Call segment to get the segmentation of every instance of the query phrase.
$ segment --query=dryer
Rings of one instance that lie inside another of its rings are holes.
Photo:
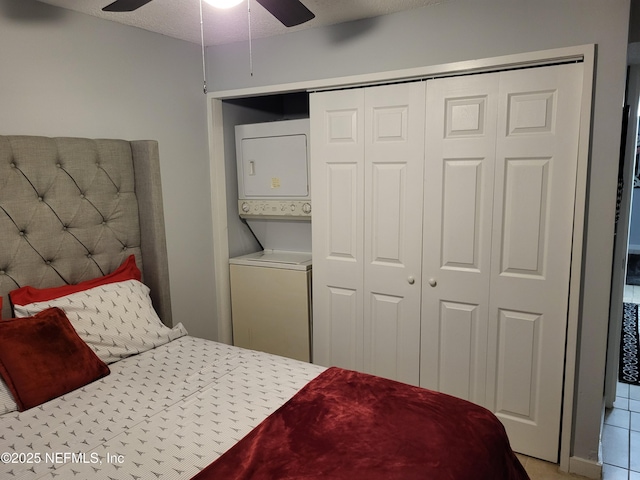
[[[310,173],[309,162],[309,119],[295,119],[253,124],[237,125],[235,129],[238,187],[238,207],[240,216],[246,218],[280,218],[309,220],[311,213]]]

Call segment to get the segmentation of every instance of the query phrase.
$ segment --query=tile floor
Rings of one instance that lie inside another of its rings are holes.
[[[618,384],[617,398],[613,409],[606,411],[602,437],[603,445],[603,480],[640,480],[640,386],[631,386],[624,384]],[[579,479],[584,477],[559,472],[558,465],[521,455],[517,455],[532,480],[550,480]]]
[[[617,389],[617,397],[613,408],[605,411],[605,421],[602,434],[603,452],[603,480],[640,480],[640,386],[635,386],[619,383]],[[522,463],[532,480],[559,480],[572,478],[577,479],[582,477],[559,472],[557,465],[532,458],[518,455]],[[640,286],[633,286],[625,285],[624,301],[640,303]]]
[[[632,386],[618,382],[616,400],[612,409],[608,409],[605,413],[605,422],[602,433],[603,455],[603,480],[640,480],[640,386]],[[624,301],[640,303],[640,286],[625,285]]]
[[[613,408],[605,412],[605,422],[602,434],[603,456],[603,480],[640,480],[640,386],[635,386],[619,383],[617,389],[617,395]]]

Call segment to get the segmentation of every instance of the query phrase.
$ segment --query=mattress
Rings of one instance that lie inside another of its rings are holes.
[[[111,364],[111,374],[63,396],[21,413],[16,412],[0,415],[0,479],[155,479],[168,480],[189,479],[221,455],[326,368],[320,366],[188,336],[184,336],[159,347]]]

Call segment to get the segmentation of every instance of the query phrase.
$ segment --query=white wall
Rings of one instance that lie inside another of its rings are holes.
[[[217,336],[217,324],[214,318],[214,292],[210,188],[205,97],[202,91],[201,49],[196,45],[29,0],[0,0],[0,133],[7,134],[95,137],[134,139],[154,139],[159,141],[174,322],[183,322],[191,334],[211,338]]]
[[[629,0],[540,0],[534,1],[494,0],[453,0],[441,4],[379,18],[326,28],[319,28],[253,42],[253,76],[249,75],[248,44],[241,43],[209,48],[206,55],[211,68],[208,83],[211,91],[229,90],[422,66],[585,44],[597,44],[597,68],[593,109],[592,149],[589,176],[585,258],[579,339],[580,347],[574,413],[575,417],[572,455],[588,461],[597,462],[602,408],[612,264],[613,236],[622,107],[624,95],[629,7]]]

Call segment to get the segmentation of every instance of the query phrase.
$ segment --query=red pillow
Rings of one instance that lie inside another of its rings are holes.
[[[23,411],[74,390],[105,376],[110,373],[108,366],[100,360],[87,344],[80,338],[62,310],[55,307],[43,311],[32,317],[16,319],[10,319],[0,322],[0,374],[14,397],[19,411]]]
[[[141,274],[136,264],[134,255],[130,255],[116,270],[105,276],[85,281],[77,284],[41,289],[35,288],[31,286],[25,286],[12,291],[9,294],[11,301],[13,305],[27,305],[33,303],[47,301],[90,289],[102,285],[129,280],[136,280],[141,281]]]

